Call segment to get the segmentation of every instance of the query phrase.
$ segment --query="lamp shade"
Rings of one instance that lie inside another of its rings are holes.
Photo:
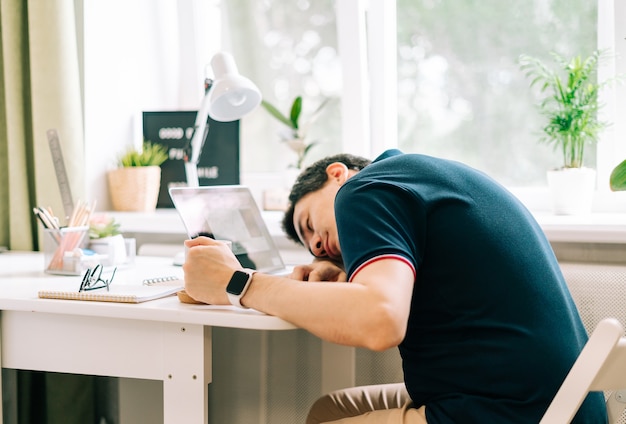
[[[209,108],[208,112],[210,117],[215,120],[225,122],[237,120],[253,110],[261,103],[261,95],[259,90],[253,82],[239,74],[238,70],[232,55],[224,52],[219,52],[212,58],[211,63],[215,77],[209,93]]]

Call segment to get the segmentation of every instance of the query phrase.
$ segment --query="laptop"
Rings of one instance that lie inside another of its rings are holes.
[[[220,185],[216,186],[186,187],[169,187],[169,194],[190,238],[194,238],[201,235],[210,237],[216,240],[228,241],[232,243],[232,251],[244,268],[255,269],[264,273],[283,275],[287,274],[291,271],[286,267],[261,215],[260,211],[252,194],[248,187],[239,185]]]

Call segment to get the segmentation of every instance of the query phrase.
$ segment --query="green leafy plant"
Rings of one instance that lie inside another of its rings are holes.
[[[598,111],[600,107],[598,100],[598,92],[613,80],[598,83],[596,77],[599,62],[607,55],[606,51],[597,50],[584,60],[578,55],[568,60],[556,53],[551,54],[558,66],[558,71],[550,68],[539,59],[525,55],[520,56],[520,65],[526,76],[531,79],[531,86],[539,85],[541,93],[548,94],[539,105],[541,112],[547,119],[547,123],[543,129],[544,134],[541,141],[553,144],[555,149],[560,149],[563,156],[563,168],[579,168],[583,166],[585,148],[595,144],[598,140],[600,132],[609,124],[598,119]]]
[[[145,141],[141,150],[135,149],[134,148],[129,150],[119,158],[118,163],[119,167],[132,167],[155,166],[159,166],[168,159],[168,152],[166,146]]]
[[[261,104],[272,116],[287,127],[287,131],[281,134],[281,140],[287,144],[297,155],[297,159],[296,164],[292,166],[298,169],[302,168],[303,162],[311,148],[318,144],[318,141],[311,141],[307,139],[309,127],[318,118],[320,113],[324,106],[328,103],[329,99],[324,100],[311,115],[306,122],[301,123],[302,111],[302,96],[297,96],[293,101],[288,114],[284,114],[277,109],[274,105],[264,99]]]
[[[612,191],[626,191],[626,160],[624,160],[613,169],[610,175],[609,181],[610,183],[610,187]]]
[[[284,115],[283,113],[279,111],[276,107],[266,100],[262,100],[261,104],[272,116],[281,122],[292,130],[294,136],[298,136],[299,125],[299,121],[302,110],[302,97],[298,95],[294,100],[291,106],[289,116]]]
[[[114,218],[109,216],[105,214],[97,214],[93,215],[89,222],[89,230],[88,234],[90,239],[97,239],[114,236],[120,234],[121,234],[120,225]]]

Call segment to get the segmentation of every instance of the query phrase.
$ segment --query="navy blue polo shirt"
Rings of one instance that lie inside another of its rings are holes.
[[[335,211],[343,260],[350,280],[367,263],[380,257],[393,256],[410,264],[416,273],[407,332],[399,347],[408,392],[416,405],[425,405],[429,424],[452,423],[535,423],[539,421],[586,341],[587,336],[552,249],[543,232],[527,209],[508,191],[483,173],[457,162],[391,150],[349,179],[340,189],[335,200]],[[602,393],[591,393],[581,408],[574,423],[607,423]]]

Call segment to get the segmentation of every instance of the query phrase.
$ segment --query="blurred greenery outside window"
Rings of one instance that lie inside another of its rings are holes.
[[[597,46],[597,0],[518,0],[503,2],[499,0],[397,0],[398,66],[398,147],[406,152],[416,152],[457,160],[482,170],[509,187],[545,186],[545,170],[561,165],[559,153],[537,142],[544,121],[536,106],[537,99],[517,63],[520,54],[528,54],[553,63],[548,52],[555,51],[566,57],[575,55],[588,56]],[[326,155],[341,152],[341,66],[337,43],[335,4],[334,0],[223,0],[226,35],[238,63],[259,86],[265,98],[286,112],[295,95],[303,95],[303,115],[313,111],[327,97],[337,98],[316,121],[311,137],[322,142],[312,150],[304,165]],[[292,152],[278,140],[279,124],[262,109],[247,117],[242,130],[242,168],[251,172],[282,171],[293,159]],[[588,166],[595,166],[595,151],[585,157]]]

